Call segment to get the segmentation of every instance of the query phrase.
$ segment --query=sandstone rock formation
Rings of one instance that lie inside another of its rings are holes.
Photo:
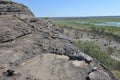
[[[65,35],[60,32],[59,28],[53,27],[51,21],[45,19],[41,19],[33,17],[33,14],[25,6],[21,8],[23,5],[12,2],[2,1],[2,3],[0,3],[0,7],[3,6],[3,10],[1,11],[0,12],[4,11],[5,15],[4,14],[0,15],[0,80],[113,80],[112,74],[105,68],[99,63],[95,61],[89,56],[81,52],[74,44],[74,42]],[[27,16],[28,17],[24,18],[20,16],[13,16],[19,14],[19,12],[23,12],[22,14]],[[6,9],[6,4],[8,4],[13,6],[15,10],[12,10],[11,6],[7,6],[7,8]],[[8,13],[13,11],[13,14]],[[9,7],[10,11],[7,10]],[[19,10],[17,10],[19,5]],[[25,13],[28,12],[27,14]],[[32,16],[33,18],[30,17]]]
[[[33,17],[34,17],[33,13],[28,9],[29,8],[23,5],[24,4],[20,4],[10,1],[4,0],[0,0],[0,15],[15,15],[22,18]]]

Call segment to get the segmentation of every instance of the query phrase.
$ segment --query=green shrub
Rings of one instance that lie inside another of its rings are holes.
[[[111,57],[109,53],[105,51],[102,51],[99,46],[98,46],[93,42],[83,42],[79,40],[79,41],[76,42],[76,44],[81,50],[82,51],[92,57],[96,59],[102,63],[107,67],[110,69],[115,70],[117,69],[117,71],[119,67],[117,66],[120,66],[120,62],[116,60],[115,60],[112,58]]]
[[[106,50],[107,50],[107,51],[110,55],[115,52],[115,48],[114,48],[110,46],[108,46]]]

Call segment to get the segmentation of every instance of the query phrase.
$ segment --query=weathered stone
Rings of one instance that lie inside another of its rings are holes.
[[[69,61],[69,58],[66,56],[62,56],[54,54],[48,53],[47,54],[43,54],[34,58],[32,59],[34,60],[27,61],[22,67],[18,69],[18,72],[22,72],[22,74],[28,71],[29,72],[25,74],[36,76],[38,79],[45,80],[85,80],[85,78],[87,74],[89,71],[86,70],[87,67],[83,68],[79,67],[80,66],[73,65],[74,61]],[[23,76],[22,76],[17,80],[23,80],[21,79],[25,77]]]
[[[96,71],[89,73],[89,79],[92,80],[112,80],[109,75],[109,74],[101,70],[97,70],[99,71]]]
[[[95,73],[91,71],[94,69],[92,68],[97,67],[97,66],[93,65],[92,66],[93,59],[89,56],[81,52],[75,45],[72,40],[62,33],[61,32],[58,28],[52,27],[52,23],[48,20],[36,18],[34,17],[27,7],[23,6],[23,5],[12,2],[4,1],[0,1],[0,5],[1,11],[2,11],[7,14],[4,14],[0,15],[0,66],[4,66],[10,67],[11,70],[14,70],[21,74],[10,77],[7,77],[1,74],[0,75],[0,80],[81,80],[86,80],[86,76],[87,77],[92,79],[88,73]],[[107,75],[105,76],[106,80],[111,79],[111,77],[106,71],[108,70],[104,70],[102,66],[99,66],[99,67],[104,71],[99,74],[106,73]],[[26,17],[22,18],[22,16],[18,16],[21,11],[23,13],[20,15],[26,15]],[[100,80],[105,80],[105,78],[100,78]],[[97,76],[98,80],[101,76]],[[95,62],[94,64],[100,64]],[[96,77],[95,75],[95,79],[97,79]],[[12,14],[10,13],[13,12]],[[15,16],[12,15],[17,15]]]
[[[21,18],[34,17],[33,13],[27,8],[29,7],[24,6],[24,5],[19,3],[19,4],[11,1],[1,0],[0,3],[0,15],[14,15]]]

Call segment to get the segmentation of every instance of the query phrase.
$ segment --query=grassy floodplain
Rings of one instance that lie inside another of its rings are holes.
[[[120,22],[120,17],[84,17],[86,18],[82,17],[78,18],[74,17],[75,18],[69,17],[71,18],[53,18],[54,22],[54,24],[56,24],[62,27],[64,27],[76,29],[80,29],[90,31],[94,28],[96,32],[96,33],[100,33],[105,34],[112,36],[119,42],[120,42],[120,27],[110,26],[97,26],[93,24],[90,23],[94,23],[109,22]],[[86,24],[80,23],[78,22],[88,22]]]

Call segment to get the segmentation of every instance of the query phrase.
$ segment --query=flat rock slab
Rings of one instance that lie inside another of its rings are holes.
[[[47,54],[43,54],[32,59],[22,64],[20,68],[16,69],[19,71],[17,72],[22,72],[22,74],[26,74],[31,75],[35,77],[37,78],[35,79],[44,80],[85,80],[85,78],[87,74],[91,69],[88,70],[87,68],[89,67],[85,66],[82,66],[81,68],[80,63],[82,63],[82,61],[77,61],[77,62],[75,61],[69,61],[69,57],[62,55],[63,56],[49,53]],[[79,66],[77,65],[77,66],[73,64],[75,62],[76,64],[78,63],[79,65]]]

